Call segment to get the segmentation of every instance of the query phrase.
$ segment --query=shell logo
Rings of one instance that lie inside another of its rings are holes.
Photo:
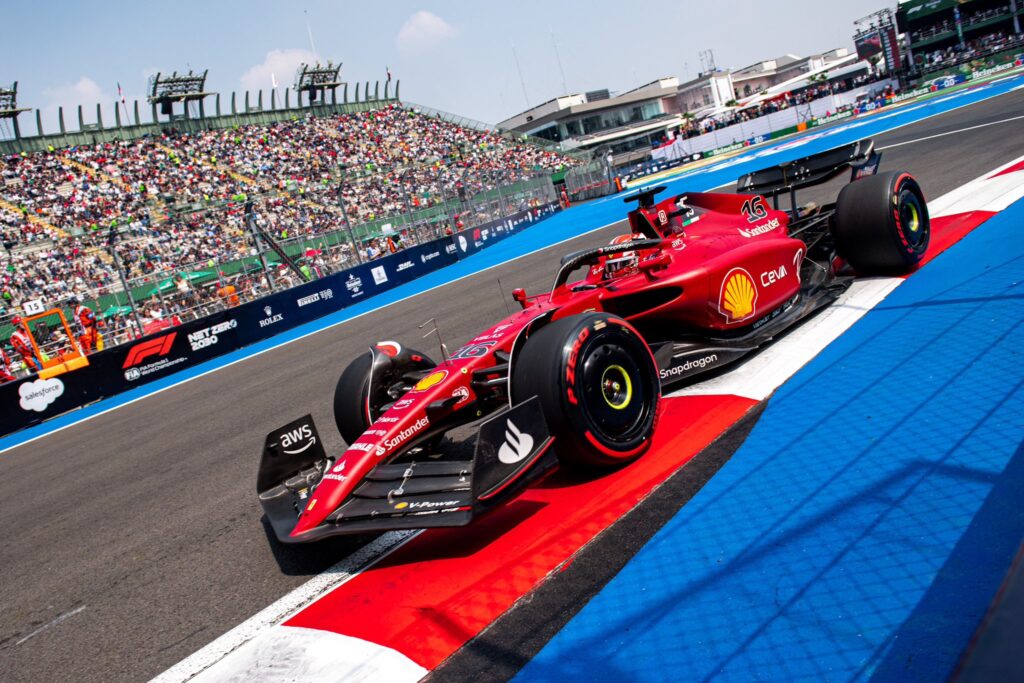
[[[756,310],[757,291],[752,278],[748,272],[741,268],[734,268],[724,277],[718,304],[719,310],[726,318],[728,323],[736,323],[747,319],[753,316]]]
[[[405,509],[409,506],[408,502],[400,502],[394,505],[394,509],[399,510]]]
[[[413,388],[414,391],[424,391],[442,382],[448,375],[447,371],[442,370],[433,373],[420,380]]]

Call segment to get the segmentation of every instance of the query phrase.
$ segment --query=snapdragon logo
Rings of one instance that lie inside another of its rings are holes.
[[[670,368],[661,370],[660,375],[661,379],[665,379],[677,376],[694,369],[702,369],[719,361],[716,353],[705,357],[690,360],[680,365],[674,366]]]
[[[44,380],[38,380],[24,383],[19,387],[20,407],[24,410],[28,411],[43,412],[51,404],[64,393],[64,386],[60,379],[53,378]]]

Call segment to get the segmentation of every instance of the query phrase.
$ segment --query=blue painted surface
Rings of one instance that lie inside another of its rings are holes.
[[[0,439],[0,452],[57,429],[88,418],[225,365],[295,339],[327,326],[341,322],[451,281],[512,260],[523,255],[625,218],[625,208],[617,195],[582,205],[556,215],[465,260],[361,303],[228,355],[102,401]],[[919,104],[902,107],[822,131],[815,131],[778,144],[764,147],[660,183],[666,184],[670,193],[707,190],[731,182],[744,173],[851,142],[1006,93],[1024,83],[1024,76],[1018,76]]]
[[[1021,492],[1024,488],[1024,242],[1020,238],[1024,201],[980,227],[911,278],[783,386],[772,399],[746,442],[723,468],[520,673],[518,681],[611,680],[944,680],[950,675],[1000,583],[1024,534]]]

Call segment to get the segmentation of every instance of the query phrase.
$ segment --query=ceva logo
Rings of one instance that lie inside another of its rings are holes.
[[[139,365],[148,358],[155,355],[161,357],[167,355],[170,351],[177,334],[175,331],[171,333],[149,340],[136,345],[129,352],[123,365],[123,369],[125,369]]]

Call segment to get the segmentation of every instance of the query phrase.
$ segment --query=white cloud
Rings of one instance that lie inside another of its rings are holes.
[[[58,117],[58,107],[63,107],[65,124],[68,130],[78,130],[77,106],[82,105],[86,123],[94,123],[96,114],[95,106],[98,102],[107,110],[116,99],[116,90],[107,91],[90,78],[83,76],[76,82],[63,84],[42,90],[44,105],[40,107],[47,132],[56,132]],[[106,125],[111,125],[113,121],[105,121]]]
[[[271,50],[267,53],[263,62],[248,69],[240,78],[242,89],[253,91],[264,89],[270,89],[272,85],[272,75],[277,81],[279,85],[287,87],[293,84],[295,72],[302,63],[315,64],[318,60],[316,55],[308,50],[297,48]]]
[[[457,30],[441,18],[426,10],[420,10],[409,17],[401,27],[396,37],[396,45],[399,50],[408,53],[422,52],[434,47],[456,35]]]

